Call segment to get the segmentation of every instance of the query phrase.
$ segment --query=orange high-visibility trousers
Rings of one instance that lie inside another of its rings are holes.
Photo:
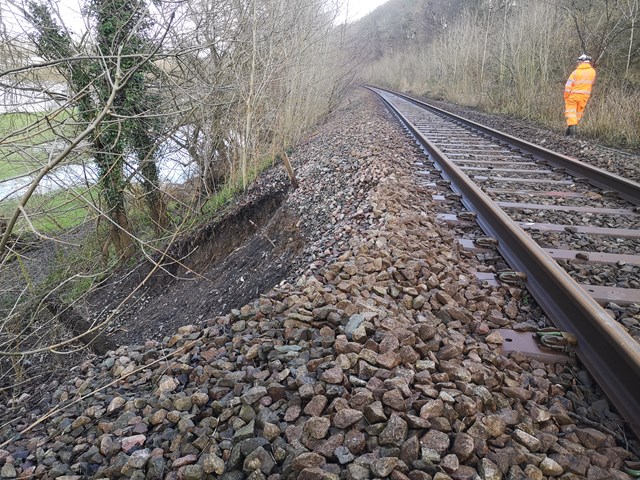
[[[580,122],[589,99],[589,96],[582,94],[570,94],[565,96],[565,113],[564,111],[567,126],[571,126],[576,125]]]

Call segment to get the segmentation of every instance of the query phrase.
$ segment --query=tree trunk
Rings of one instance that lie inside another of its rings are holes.
[[[135,245],[131,234],[129,233],[130,229],[128,218],[124,209],[117,212],[113,212],[110,216],[112,221],[110,228],[110,240],[114,246],[117,256],[123,260],[131,258],[135,251]]]
[[[246,101],[246,110],[245,127],[244,144],[242,150],[241,167],[243,188],[247,189],[248,179],[247,166],[250,146],[252,142],[253,101],[255,85],[257,48],[256,44],[257,40],[256,9],[255,0],[252,0],[252,42],[251,63],[249,79],[249,89]]]
[[[628,77],[629,73],[630,66],[632,54],[632,50],[634,38],[635,20],[635,18],[632,18],[631,22],[630,33],[629,46],[627,56],[627,60],[625,72],[625,77]]]
[[[47,297],[46,304],[47,309],[58,319],[61,324],[71,332],[74,337],[79,336],[90,330],[93,325],[85,318],[74,310],[71,306],[66,304],[53,295]],[[117,348],[113,341],[109,339],[100,332],[88,334],[80,338],[81,342],[89,346],[93,351],[99,355],[104,355],[110,350]]]
[[[157,236],[161,236],[164,230],[166,230],[170,224],[163,196],[159,184],[158,167],[154,161],[145,160],[141,169],[144,178],[143,185],[150,216],[153,223],[155,232]]]

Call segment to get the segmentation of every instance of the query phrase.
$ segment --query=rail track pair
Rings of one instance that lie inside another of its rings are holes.
[[[408,96],[377,88],[370,88],[379,95],[427,152],[435,167],[475,220],[511,267],[510,280],[521,281],[539,304],[556,328],[545,340],[563,346],[568,342],[639,439],[640,437],[640,324],[625,314],[625,309],[639,309],[640,296],[640,184],[563,155],[467,120]],[[461,220],[450,215],[442,215],[443,220]],[[621,314],[615,319],[604,307]]]

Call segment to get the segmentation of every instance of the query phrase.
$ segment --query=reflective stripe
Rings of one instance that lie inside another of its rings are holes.
[[[565,108],[564,115],[566,119],[566,124],[570,126],[578,124],[582,118],[584,110],[589,98],[589,94],[570,94],[565,99]]]
[[[565,95],[570,95],[574,94],[590,96],[595,80],[596,74],[594,69],[587,63],[582,63],[571,74],[566,83],[564,91]]]

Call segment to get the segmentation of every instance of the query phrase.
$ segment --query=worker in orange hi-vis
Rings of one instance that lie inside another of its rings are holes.
[[[591,57],[583,53],[577,58],[578,66],[572,73],[566,83],[564,92],[565,106],[565,115],[567,126],[566,135],[571,136],[575,135],[577,126],[581,119],[585,108],[590,97],[593,85],[595,81],[596,75],[595,69],[591,65]]]

